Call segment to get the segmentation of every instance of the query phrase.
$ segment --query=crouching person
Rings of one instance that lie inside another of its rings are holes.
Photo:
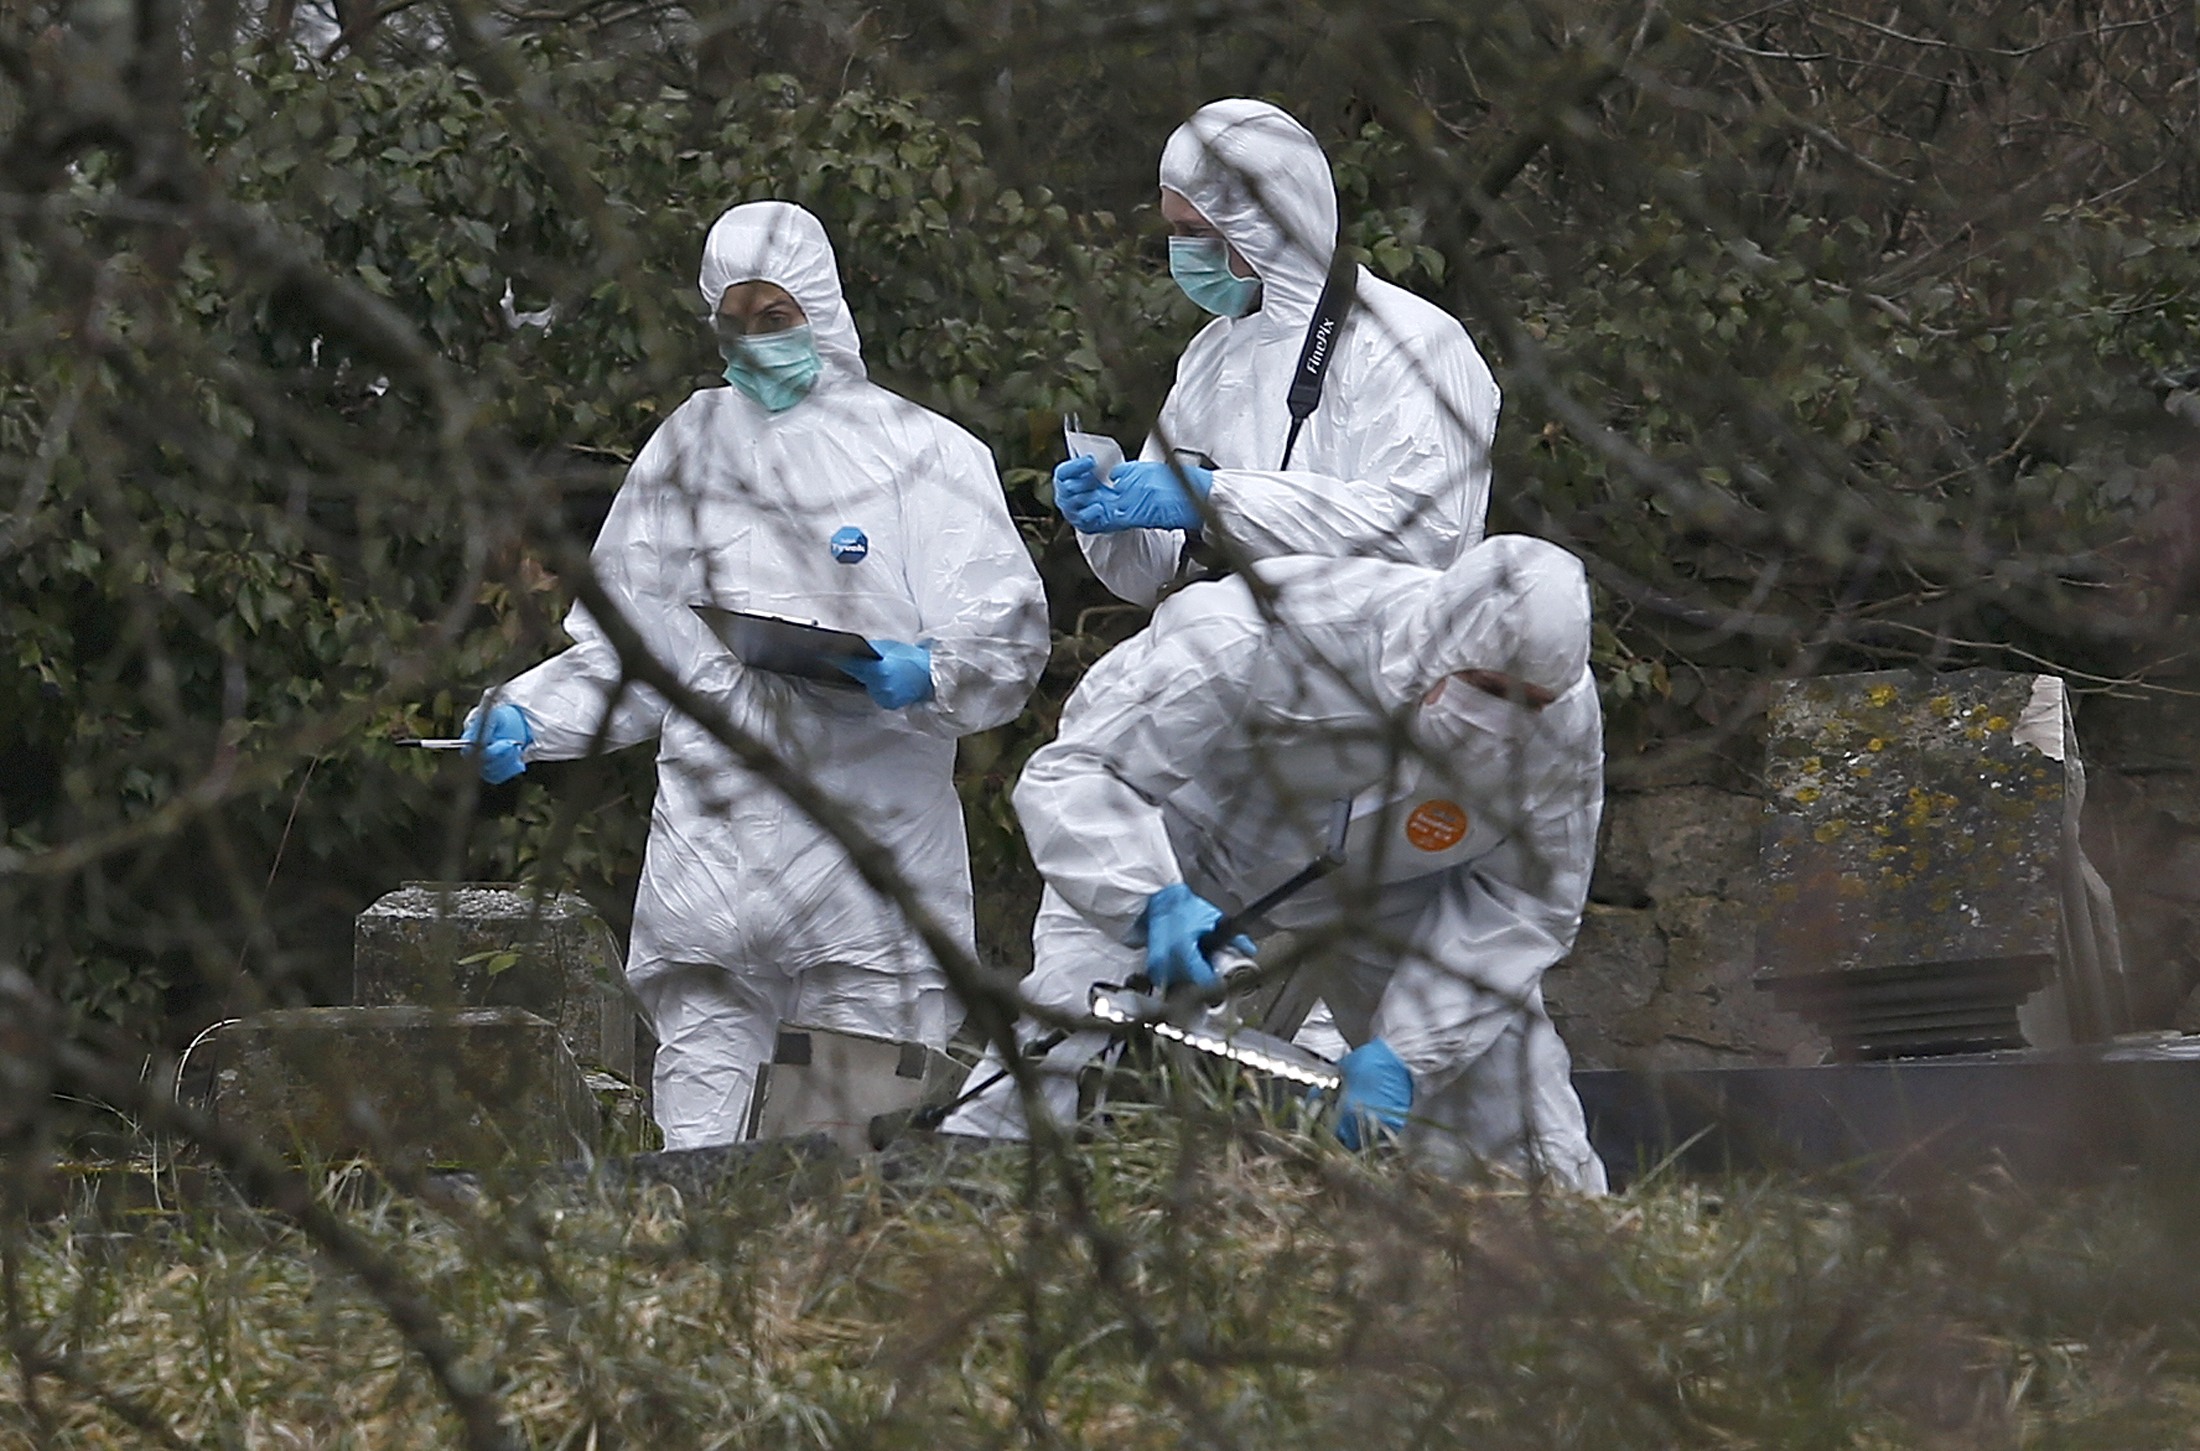
[[[1076,1023],[1094,982],[1145,973],[1158,985],[1212,981],[1201,939],[1222,917],[1274,887],[1320,852],[1337,800],[1352,801],[1349,863],[1271,912],[1267,926],[1296,934],[1312,981],[1349,1042],[1336,1130],[1352,1146],[1395,1135],[1409,1151],[1446,1172],[1486,1165],[1594,1193],[1606,1187],[1570,1078],[1569,1056],[1542,1006],[1540,977],[1569,951],[1584,909],[1602,799],[1601,715],[1589,664],[1589,597],[1579,560],[1541,540],[1505,535],[1476,546],[1445,571],[1370,560],[1285,559],[1257,565],[1258,590],[1242,578],[1191,586],[1166,600],[1145,630],[1094,665],[1065,708],[1057,739],[1031,757],[1013,801],[1046,886],[1024,999],[1053,1021]],[[1109,1041],[1086,1026],[1039,1058],[1040,1107],[1059,1122],[1075,1115],[1077,1074]],[[1026,1132],[1025,1099],[1003,1078],[973,1096],[943,1127],[950,1132],[1013,1138]],[[970,1080],[985,1085],[999,1069],[989,1061]]]

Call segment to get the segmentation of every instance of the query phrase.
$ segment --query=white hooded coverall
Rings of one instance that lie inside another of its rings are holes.
[[[808,316],[824,371],[805,399],[774,415],[733,387],[699,390],[665,420],[633,464],[594,546],[591,564],[601,585],[681,681],[838,800],[892,855],[933,916],[968,944],[974,929],[962,810],[952,781],[956,737],[1013,719],[1042,669],[1049,643],[1041,582],[1008,512],[989,451],[962,428],[868,381],[831,246],[815,216],[786,202],[735,206],[708,233],[699,282],[711,310],[731,285],[760,278],[784,288]],[[741,1138],[754,1081],[782,1022],[943,1045],[961,1015],[938,966],[894,905],[859,880],[840,845],[725,751],[704,727],[633,683],[585,607],[565,620],[572,647],[491,693],[524,711],[535,735],[528,760],[557,760],[658,739],[658,785],[626,971],[657,1035],[654,1111],[670,1149]],[[928,645],[935,697],[889,713],[862,693],[744,668],[688,607],[700,603],[808,618],[866,636]]]
[[[1059,1016],[1082,1017],[1094,981],[1123,981],[1144,967],[1135,939],[1150,894],[1180,881],[1227,912],[1266,892],[1319,853],[1334,800],[1355,800],[1349,864],[1271,913],[1272,925],[1296,933],[1343,1035],[1355,1045],[1380,1036],[1412,1071],[1417,1090],[1406,1145],[1446,1172],[1481,1162],[1600,1192],[1605,1172],[1591,1151],[1566,1052],[1540,1001],[1541,974],[1570,950],[1585,904],[1602,801],[1601,711],[1588,659],[1588,593],[1580,563],[1558,546],[1520,536],[1498,536],[1441,572],[1377,561],[1289,559],[1255,567],[1276,593],[1271,621],[1242,578],[1189,586],[1162,603],[1148,628],[1095,664],[1066,705],[1057,739],[1030,758],[1013,801],[1049,891],[1035,933],[1037,966],[1021,987],[1026,1000]],[[1058,1121],[1075,1113],[1075,1073],[1106,1041],[1089,1030],[1075,1034],[1040,1061],[1044,1103]],[[1022,1098],[1005,1079],[947,1122],[948,1131],[1006,1137],[1023,1134]],[[1445,677],[1473,667],[1500,670],[1559,693],[1540,712]]]
[[[1190,343],[1141,457],[1160,461],[1174,448],[1202,452],[1217,465],[1208,504],[1236,549],[1252,559],[1298,554],[1367,557],[1444,567],[1482,538],[1500,394],[1490,370],[1458,321],[1427,301],[1358,269],[1356,302],[1335,346],[1319,406],[1299,435],[1288,472],[1279,470],[1290,429],[1287,395],[1334,252],[1339,209],[1329,165],[1315,137],[1285,112],[1265,102],[1233,98],[1204,106],[1171,136],[1161,159],[1160,184],[1191,201],[1262,279],[1260,306],[1242,319],[1215,318]],[[1079,537],[1089,564],[1109,590],[1132,603],[1151,604],[1178,574],[1186,536],[1180,530],[1138,529]]]

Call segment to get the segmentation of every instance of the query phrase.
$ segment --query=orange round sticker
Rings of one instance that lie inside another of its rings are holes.
[[[1455,846],[1464,839],[1468,831],[1469,817],[1465,809],[1455,802],[1439,799],[1421,802],[1412,810],[1405,823],[1405,835],[1412,846],[1424,852],[1440,852]]]

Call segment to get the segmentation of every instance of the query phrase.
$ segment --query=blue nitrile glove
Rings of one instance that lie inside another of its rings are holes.
[[[1097,459],[1087,455],[1070,458],[1053,470],[1053,491],[1055,507],[1074,526],[1083,529],[1079,519],[1097,518],[1098,496],[1108,491],[1099,474]]]
[[[885,639],[868,641],[881,658],[874,660],[844,659],[835,662],[837,667],[863,685],[873,702],[883,709],[894,710],[908,707],[933,699],[935,688],[931,667],[931,651],[924,646]]]
[[[1157,990],[1165,991],[1182,983],[1202,990],[1215,986],[1219,980],[1213,965],[1199,947],[1200,939],[1222,920],[1222,910],[1195,893],[1183,883],[1175,883],[1150,895],[1142,920],[1146,949],[1146,975]],[[1255,951],[1255,944],[1242,934],[1227,945],[1250,957]]]
[[[484,715],[477,712],[466,723],[461,737],[475,748],[468,753],[475,755],[481,777],[487,784],[500,785],[525,772],[524,750],[534,743],[533,733],[523,712],[512,704],[499,704]]]
[[[1377,1038],[1351,1051],[1338,1064],[1342,1077],[1335,1134],[1347,1148],[1357,1151],[1387,1135],[1402,1131],[1416,1095],[1411,1072],[1386,1042]]]
[[[1115,467],[1107,483],[1091,493],[1072,487],[1073,503],[1062,510],[1081,533],[1108,533],[1134,528],[1198,529],[1204,521],[1197,500],[1204,500],[1213,486],[1212,471],[1184,462],[1131,461]],[[1057,502],[1062,497],[1057,481]]]

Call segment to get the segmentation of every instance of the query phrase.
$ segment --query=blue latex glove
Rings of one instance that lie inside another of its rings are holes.
[[[1198,946],[1200,939],[1223,919],[1221,910],[1179,882],[1150,895],[1142,921],[1146,948],[1146,974],[1157,990],[1165,991],[1181,984],[1204,990],[1219,982],[1215,968]],[[1256,950],[1252,940],[1240,934],[1227,945],[1250,957]]]
[[[1133,528],[1198,529],[1204,521],[1198,503],[1212,490],[1213,472],[1189,463],[1134,461],[1117,466],[1105,484],[1098,484],[1096,472],[1092,476],[1097,487],[1086,488],[1073,478],[1068,499],[1064,498],[1062,469],[1056,473],[1056,501],[1067,519],[1082,533],[1111,533]]]
[[[526,771],[523,753],[535,740],[523,711],[511,704],[499,704],[484,715],[476,713],[466,724],[461,736],[475,748],[468,753],[475,755],[482,780],[491,785],[504,784]]]
[[[876,660],[849,659],[836,661],[837,667],[863,685],[873,702],[883,709],[901,709],[930,700],[935,693],[930,650],[924,646],[884,639],[868,641],[881,657]]]
[[[1385,1041],[1374,1039],[1347,1054],[1338,1064],[1343,1079],[1339,1095],[1339,1114],[1334,1133],[1343,1144],[1354,1151],[1402,1131],[1416,1095],[1411,1072]]]

